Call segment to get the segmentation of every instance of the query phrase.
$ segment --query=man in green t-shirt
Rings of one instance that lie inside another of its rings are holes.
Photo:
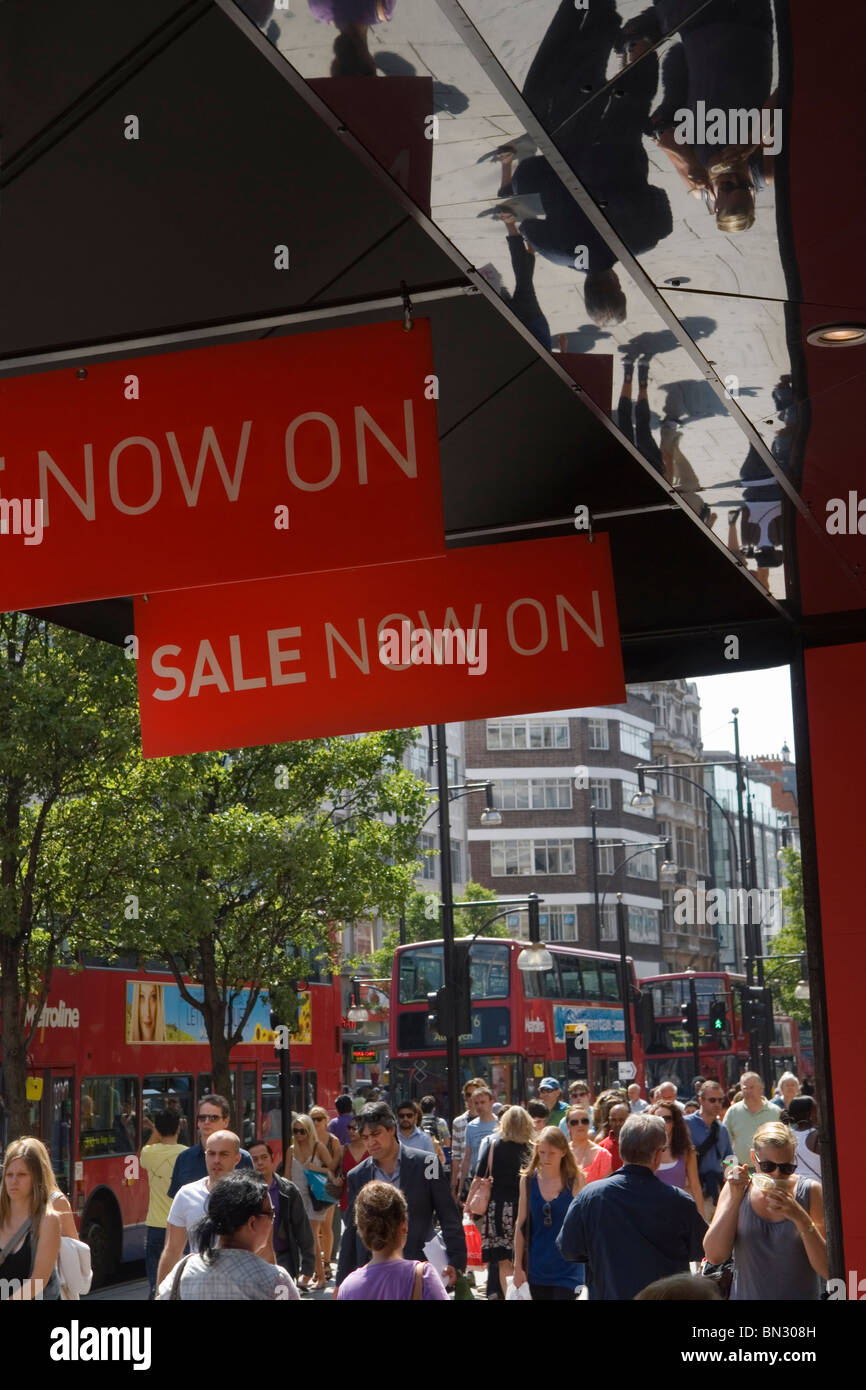
[[[154,1129],[150,1140],[141,1151],[140,1165],[147,1172],[149,1184],[149,1202],[146,1219],[145,1263],[151,1298],[155,1297],[158,1264],[164,1246],[167,1221],[171,1204],[168,1191],[177,1157],[186,1150],[177,1140],[181,1116],[178,1110],[167,1109],[154,1115]]]
[[[548,1125],[559,1127],[568,1112],[568,1106],[562,1101],[560,1084],[556,1078],[548,1076],[541,1081],[538,1088],[539,1098],[548,1108]]]
[[[730,1106],[722,1122],[727,1129],[738,1164],[744,1165],[749,1163],[755,1133],[762,1125],[773,1122],[778,1123],[779,1109],[766,1100],[763,1089],[763,1081],[756,1072],[746,1072],[739,1078],[743,1099]]]

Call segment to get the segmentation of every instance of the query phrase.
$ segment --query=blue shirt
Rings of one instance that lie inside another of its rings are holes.
[[[398,1133],[401,1144],[412,1150],[418,1150],[435,1155],[435,1149],[431,1137],[426,1133],[416,1126],[412,1132],[407,1136],[398,1128]]]
[[[181,1153],[175,1164],[167,1196],[172,1199],[183,1185],[208,1177],[204,1148],[200,1142]],[[249,1153],[241,1148],[238,1168],[253,1170],[253,1164]]]
[[[470,1151],[469,1168],[470,1174],[475,1169],[482,1140],[487,1135],[496,1132],[498,1128],[498,1121],[494,1119],[485,1122],[476,1117],[468,1123],[466,1130],[466,1148]]]
[[[662,1183],[648,1167],[627,1163],[616,1174],[585,1187],[571,1203],[556,1244],[565,1260],[588,1263],[587,1280],[590,1300],[630,1300],[645,1287],[659,1278],[689,1271],[689,1262],[703,1258],[702,1240],[707,1227],[692,1198],[680,1190]]]
[[[349,1143],[348,1128],[349,1124],[355,1122],[354,1113],[350,1112],[348,1114],[340,1115],[330,1121],[328,1125],[329,1132],[334,1135],[343,1148]]]
[[[575,1290],[584,1278],[583,1266],[564,1259],[557,1245],[557,1238],[572,1200],[570,1187],[565,1187],[550,1203],[543,1197],[536,1176],[530,1180],[530,1244],[528,1262],[528,1278],[530,1285],[563,1287]],[[549,1209],[550,1224],[545,1224],[545,1209]]]
[[[718,1125],[719,1131],[716,1142],[698,1162],[699,1173],[703,1176],[712,1173],[722,1176],[723,1172],[722,1164],[724,1159],[733,1155],[733,1151],[729,1132],[719,1119]],[[696,1149],[707,1139],[710,1129],[698,1112],[684,1117]]]

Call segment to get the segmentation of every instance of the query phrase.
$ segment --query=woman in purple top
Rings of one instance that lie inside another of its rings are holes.
[[[448,1296],[439,1274],[430,1264],[402,1259],[402,1253],[408,1234],[408,1215],[406,1201],[401,1191],[390,1183],[374,1181],[361,1187],[355,1202],[355,1220],[358,1233],[371,1255],[370,1262],[349,1274],[337,1290],[337,1300],[376,1300],[393,1301],[428,1300],[448,1301]]]
[[[701,1213],[703,1212],[703,1196],[698,1174],[697,1158],[689,1129],[679,1108],[675,1101],[659,1101],[650,1107],[648,1113],[657,1115],[665,1121],[667,1142],[659,1167],[656,1171],[656,1177],[668,1185],[676,1187],[691,1195]]]

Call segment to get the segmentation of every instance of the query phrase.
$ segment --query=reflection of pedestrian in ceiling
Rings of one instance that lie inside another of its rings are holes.
[[[335,24],[338,30],[334,45],[334,58],[331,68],[331,76],[353,76],[376,77],[376,64],[368,46],[369,26],[391,20],[398,0],[308,0],[309,9],[316,20]]]
[[[680,41],[668,48],[662,67],[663,100],[651,118],[655,137],[690,192],[705,199],[720,231],[733,232],[749,229],[755,221],[755,192],[772,179],[773,158],[761,144],[761,113],[775,105],[772,90],[773,19],[770,0],[715,0],[695,14],[693,0],[655,0],[654,8],[637,17],[623,30],[623,38],[660,39],[663,33],[678,29]],[[695,144],[684,142],[685,115],[693,117]],[[738,113],[737,129],[727,129],[731,111]],[[722,129],[722,139],[710,144],[705,137]],[[712,119],[713,111],[722,117],[720,125]]]
[[[634,363],[627,358],[624,364],[624,375],[617,411],[617,424],[624,435],[670,484],[678,489],[683,500],[711,527],[716,519],[700,496],[700,483],[691,465],[679,447],[682,433],[677,420],[668,417],[662,421],[658,445],[652,433],[648,391],[649,362],[645,360],[638,361],[638,394],[636,402],[632,398]]]
[[[506,211],[501,211],[500,216],[506,231],[507,244],[515,277],[515,288],[513,294],[503,287],[498,290],[501,297],[509,306],[516,316],[546,349],[551,350],[551,336],[548,322],[541,309],[533,287],[535,256],[533,251],[525,242],[519,231],[514,216]]]
[[[657,59],[651,54],[633,68],[620,88],[604,91],[606,67],[621,28],[614,0],[594,0],[588,9],[576,9],[572,0],[563,0],[530,67],[522,94],[551,134],[569,166],[635,256],[650,250],[672,231],[671,209],[665,191],[649,184],[649,163],[642,139],[657,86]],[[517,195],[539,195],[545,216],[524,219],[519,227],[524,238],[545,258],[586,272],[585,301],[589,318],[600,327],[624,321],[627,301],[613,267],[618,258],[561,183],[546,160],[538,155],[518,163],[512,184]]]
[[[784,564],[783,541],[782,490],[777,479],[753,445],[748,452],[740,471],[740,479],[744,483],[742,507],[729,511],[728,547],[754,562],[756,578],[769,589],[769,570]],[[790,375],[783,375],[773,391],[773,398],[782,427],[776,433],[770,447],[772,454],[785,476],[791,476],[794,447],[800,415],[793,391]]]

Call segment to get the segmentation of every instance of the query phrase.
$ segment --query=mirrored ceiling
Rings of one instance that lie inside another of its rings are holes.
[[[607,357],[613,378],[595,375],[587,389],[621,435],[771,596],[786,598],[793,512],[785,496],[818,531],[797,490],[809,416],[785,220],[784,187],[786,88],[784,8],[765,0],[658,0],[652,5],[623,0],[363,0],[236,0],[270,42],[396,178],[535,338],[578,381],[587,379],[580,359]],[[418,162],[418,104],[393,102],[379,149],[368,78],[427,78],[433,107],[423,120],[432,162],[428,208],[410,167]],[[405,123],[405,158],[394,157],[395,128]]]

